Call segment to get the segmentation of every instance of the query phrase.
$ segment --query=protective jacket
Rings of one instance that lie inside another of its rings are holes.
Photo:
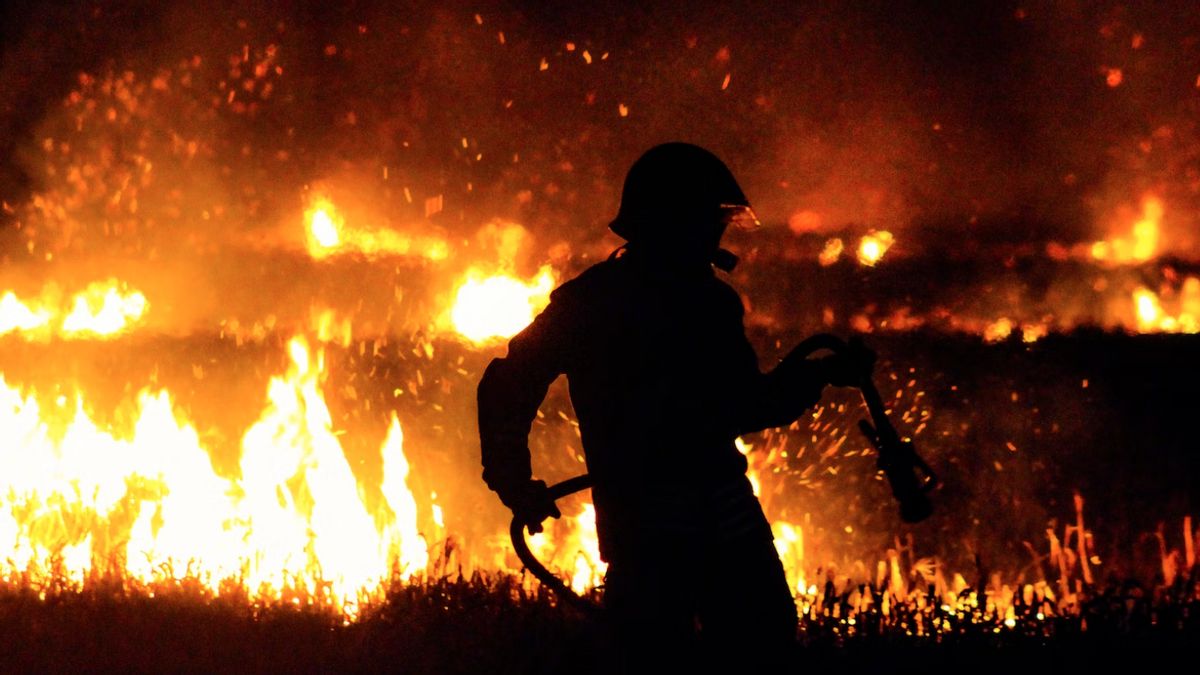
[[[491,361],[477,389],[484,481],[502,496],[529,484],[531,473],[527,434],[550,384],[565,373],[579,425],[587,467],[595,482],[593,492],[602,557],[611,563],[648,544],[668,538],[738,538],[754,530],[770,540],[770,529],[744,475],[748,464],[733,442],[739,435],[790,423],[819,399],[824,382],[807,362],[763,374],[744,332],[742,302],[735,291],[715,275],[710,264],[671,265],[632,246],[624,255],[599,263],[555,290],[547,307],[526,329],[511,339],[506,357]]]

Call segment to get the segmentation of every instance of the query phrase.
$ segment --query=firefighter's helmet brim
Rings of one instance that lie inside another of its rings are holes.
[[[615,233],[630,242],[649,236],[687,237],[691,231],[700,234],[703,225],[725,225],[744,222],[757,223],[749,202],[730,170],[714,153],[689,143],[673,142],[655,146],[642,155],[631,167],[625,179],[618,213],[608,226]]]

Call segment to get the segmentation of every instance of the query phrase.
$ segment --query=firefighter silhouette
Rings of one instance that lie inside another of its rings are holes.
[[[714,273],[714,266],[729,271],[737,259],[718,245],[729,223],[757,221],[731,171],[712,152],[688,143],[667,143],[650,149],[630,167],[612,230],[628,242],[608,258],[555,289],[545,310],[509,343],[507,356],[490,362],[478,387],[478,407],[484,481],[536,533],[545,518],[560,516],[542,481],[532,479],[527,436],[550,383],[564,373],[578,420],[595,507],[600,550],[608,566],[603,600],[625,652],[650,671],[698,653],[750,658],[779,656],[794,642],[797,614],[768,522],[746,476],[747,461],[734,445],[737,436],[790,423],[818,401],[826,384],[851,385],[859,380],[863,357],[845,354],[800,361],[764,374],[744,333],[742,303],[737,293]]]

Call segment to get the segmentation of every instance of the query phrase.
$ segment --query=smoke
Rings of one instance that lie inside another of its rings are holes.
[[[426,220],[425,200],[440,196],[445,207],[430,220],[463,237],[493,217],[524,223],[548,247],[563,240],[586,252],[610,245],[603,227],[615,209],[622,173],[639,153],[656,142],[681,138],[711,147],[730,162],[765,221],[823,231],[854,225],[906,231],[906,237],[935,246],[947,231],[988,241],[1086,240],[1107,234],[1109,214],[1153,191],[1165,197],[1169,231],[1187,231],[1198,183],[1195,107],[1200,104],[1200,18],[1189,3],[995,3],[962,5],[912,2],[748,3],[696,10],[596,5],[581,9],[505,3],[362,3],[340,8],[316,3],[236,4],[85,3],[6,9],[1,128],[6,160],[0,178],[9,227],[39,220],[21,207],[33,196],[58,191],[67,175],[47,171],[45,139],[76,141],[65,153],[84,166],[108,153],[119,164],[138,152],[157,160],[175,138],[198,146],[186,163],[154,168],[193,212],[222,210],[215,223],[180,217],[185,231],[269,229],[294,216],[305,185],[320,180],[346,183],[348,190],[372,195],[380,219],[399,227]],[[129,126],[102,129],[64,100],[80,88],[79,75],[149,84],[164,73],[180,77],[190,73],[191,86],[136,95],[148,114]],[[165,218],[152,199],[135,219],[140,244]],[[61,218],[32,224],[52,248]],[[105,215],[66,207],[92,230]],[[254,73],[271,51],[267,73]]]

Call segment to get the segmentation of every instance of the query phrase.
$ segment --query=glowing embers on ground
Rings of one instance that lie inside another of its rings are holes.
[[[1014,331],[1018,331],[1023,342],[1028,343],[1033,343],[1046,336],[1049,331],[1049,326],[1045,323],[1024,323],[1018,324],[1007,317],[1001,317],[995,321],[988,324],[984,329],[982,337],[986,343],[994,343],[1006,340]]]
[[[47,284],[36,299],[22,300],[11,290],[0,295],[0,334],[17,333],[29,339],[48,339],[53,336],[68,339],[108,339],[121,334],[141,321],[148,311],[149,305],[143,293],[114,278],[92,283],[68,299],[64,297],[56,284]]]
[[[489,276],[474,268],[469,271],[456,291],[454,303],[450,313],[450,319],[456,332],[472,341],[479,343],[511,337],[526,327],[549,302],[549,296],[555,285],[555,276],[550,266],[543,266],[532,280],[527,281],[502,273]]]
[[[0,379],[0,432],[11,441],[0,447],[0,572],[8,578],[65,579],[79,584],[91,573],[118,573],[146,583],[165,578],[195,578],[216,593],[227,578],[241,583],[254,597],[279,598],[293,590],[353,616],[364,593],[378,593],[382,582],[396,574],[401,580],[424,572],[427,561],[426,543],[418,532],[416,502],[406,485],[408,470],[400,424],[394,416],[382,447],[381,504],[373,511],[369,509],[332,426],[331,417],[320,390],[324,358],[299,337],[287,345],[292,364],[286,374],[269,380],[265,410],[242,438],[239,478],[218,475],[194,425],[176,415],[169,392],[144,390],[137,396],[130,433],[110,429],[94,420],[81,396],[59,396],[48,408],[36,392],[22,392]]]
[[[434,261],[445,260],[449,254],[448,244],[440,237],[411,235],[384,228],[361,228],[348,225],[344,215],[328,198],[318,197],[313,200],[305,212],[304,219],[306,226],[306,243],[309,254],[314,258],[321,259],[336,255],[352,253],[370,257],[387,256],[418,256]]]

